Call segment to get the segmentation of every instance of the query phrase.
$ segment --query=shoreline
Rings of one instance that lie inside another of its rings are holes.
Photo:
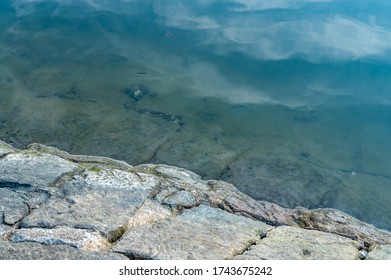
[[[223,181],[202,180],[200,176],[185,169],[167,165],[147,164],[132,166],[124,162],[108,158],[94,156],[72,155],[59,149],[38,144],[31,144],[26,149],[18,150],[0,140],[0,245],[0,259],[225,259],[391,259],[391,232],[377,228],[352,217],[336,209],[322,208],[311,210],[301,207],[290,209],[265,201],[257,201],[242,193],[234,186]]]

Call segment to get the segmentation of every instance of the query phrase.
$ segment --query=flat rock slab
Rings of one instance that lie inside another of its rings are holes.
[[[201,205],[201,206],[184,211],[183,214],[165,219],[152,224],[148,224],[133,228],[126,232],[122,239],[113,247],[114,251],[125,254],[131,258],[153,259],[232,259],[235,255],[240,254],[250,246],[259,240],[261,236],[273,228],[265,224],[228,213],[222,210]]]
[[[259,259],[274,260],[355,260],[359,259],[359,243],[350,239],[336,235],[312,230],[308,230],[292,227],[282,226],[272,230],[261,240],[254,246],[236,259],[261,260]]]
[[[5,225],[0,223],[0,240],[7,240],[10,235],[12,234],[12,229],[13,231],[12,227]]]
[[[9,225],[13,225],[24,217],[29,214],[29,208],[25,203],[23,198],[17,193],[7,188],[0,188],[0,212],[3,212],[2,222],[1,220],[0,224],[4,223]]]
[[[56,156],[48,154],[39,154],[19,153],[17,154],[9,154],[0,160],[0,182],[16,183],[30,185],[37,188],[44,189],[49,189],[52,184],[62,175],[76,170],[77,166],[76,164]]]
[[[40,227],[45,228],[52,228],[60,226],[65,226],[101,232],[110,241],[115,241],[127,228],[128,222],[131,217],[143,203],[151,192],[153,188],[158,182],[150,178],[142,181],[142,177],[128,172],[113,169],[115,170],[87,171],[80,175],[74,176],[72,180],[66,182],[62,188],[54,195],[41,207],[35,210],[20,223],[22,228]]]
[[[82,250],[63,245],[55,245],[51,246],[47,245],[42,245],[38,243],[33,242],[13,243],[5,241],[0,241],[0,260],[129,260],[125,256],[118,254],[110,252],[94,252]]]
[[[391,260],[391,245],[382,245],[378,246],[370,252],[369,253],[367,259],[368,260]]]
[[[81,249],[93,251],[106,250],[110,247],[109,242],[98,233],[85,230],[65,227],[58,227],[60,228],[48,229],[37,228],[27,229],[19,229],[15,231],[10,240],[13,242],[27,242],[25,241],[37,242],[46,245],[66,245]]]

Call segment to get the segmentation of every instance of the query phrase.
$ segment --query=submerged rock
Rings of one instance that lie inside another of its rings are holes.
[[[257,201],[242,193],[234,186],[222,181],[204,180],[198,175],[182,168],[163,165],[146,164],[138,166],[132,166],[120,161],[99,157],[72,155],[57,149],[37,144],[30,145],[27,150],[16,150],[0,142],[0,148],[6,151],[0,158],[0,259],[209,259],[390,259],[391,233],[376,228],[335,209],[321,209],[309,210],[305,208],[288,209],[267,201]],[[363,252],[369,253],[363,257]]]
[[[338,192],[338,188],[341,184],[341,181],[333,175],[322,172],[308,164],[304,164],[297,160],[291,160],[274,155],[254,157],[245,155],[241,158],[231,163],[222,176],[224,180],[228,180],[238,187],[240,191],[244,192],[254,198],[278,203],[282,206],[292,208],[299,206],[311,208],[327,207],[335,202]]]

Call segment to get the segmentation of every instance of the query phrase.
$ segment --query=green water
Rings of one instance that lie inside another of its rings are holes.
[[[221,42],[217,27],[209,27],[211,21],[220,22],[225,15],[233,18],[222,32],[246,42],[254,39],[257,34],[235,35],[232,30],[239,24],[235,21],[243,11],[222,10],[218,0],[201,7],[181,1],[176,14],[162,16],[172,2],[116,1],[112,4],[101,1],[11,1],[0,4],[0,139],[21,148],[33,142],[55,146],[71,153],[109,156],[134,165],[149,162],[180,166],[194,171],[206,178],[227,180],[254,198],[272,201],[286,207],[304,206],[309,208],[326,207],[338,208],[382,228],[391,229],[391,177],[390,164],[391,114],[388,91],[391,75],[390,65],[381,58],[355,52],[363,57],[358,59],[330,50],[321,54],[312,50],[302,54],[290,40],[279,53],[255,52],[250,43]],[[251,23],[259,18],[273,19],[275,23],[292,20],[288,7],[252,11],[245,18]],[[321,3],[298,8],[293,17],[310,19],[324,8]],[[320,16],[321,21],[347,24],[340,17],[341,7],[335,4],[336,15]],[[199,11],[193,18],[188,13],[176,17],[184,8]],[[289,29],[282,29],[282,39],[291,34]],[[250,25],[253,30],[263,29],[258,25]]]

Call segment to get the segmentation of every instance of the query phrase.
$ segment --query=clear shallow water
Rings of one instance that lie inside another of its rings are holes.
[[[38,1],[21,0],[0,2],[0,139],[20,147],[36,142],[52,145],[71,152],[109,156],[135,164],[147,162],[165,163],[185,167],[209,178],[219,178],[232,182],[242,191],[257,199],[265,199],[287,207],[335,207],[382,228],[391,229],[391,173],[390,169],[391,109],[390,81],[391,75],[391,36],[390,5],[385,1],[306,1],[302,0],[260,1],[142,1],[66,0]]]

